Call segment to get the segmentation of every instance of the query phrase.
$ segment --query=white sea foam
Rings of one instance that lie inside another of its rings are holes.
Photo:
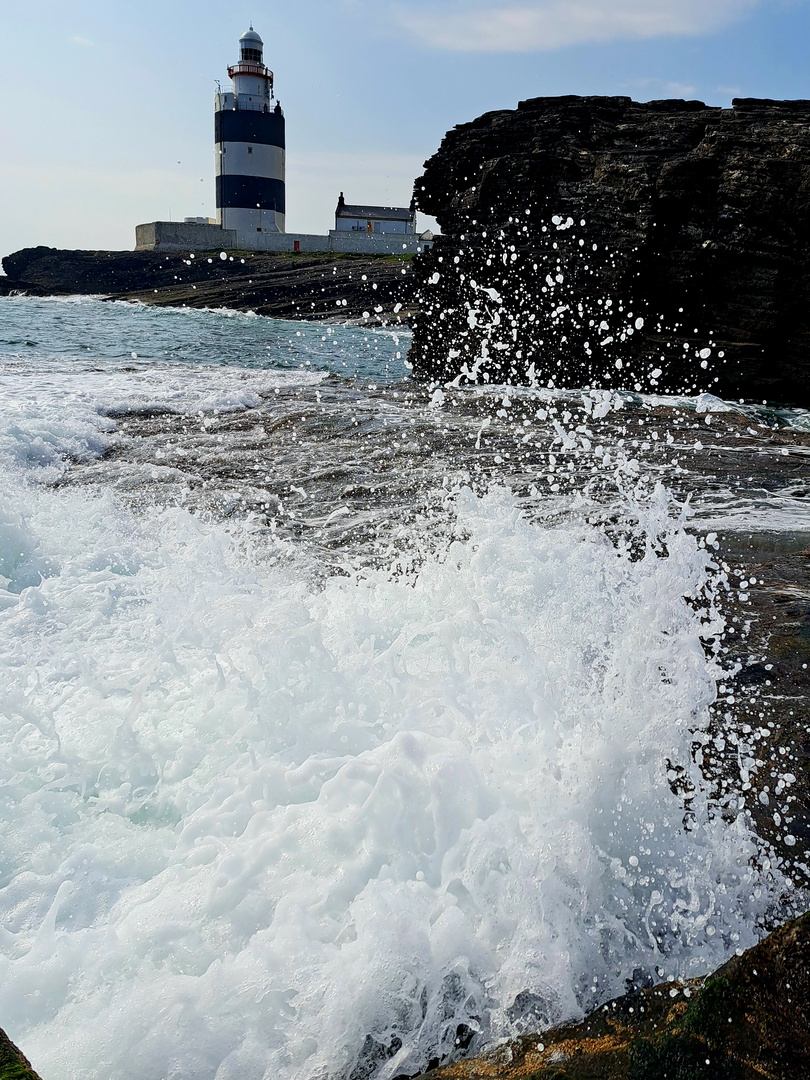
[[[701,646],[699,618],[684,601],[706,582],[706,553],[666,515],[663,502],[642,514],[649,535],[665,534],[668,554],[632,557],[586,526],[550,529],[528,524],[503,489],[480,499],[462,490],[457,499],[458,540],[426,560],[417,576],[375,572],[313,588],[286,563],[276,568],[249,551],[251,541],[175,509],[133,518],[111,498],[4,483],[2,539],[2,831],[0,1016],[43,1073],[52,1078],[236,1077],[348,1075],[374,1044],[397,1048],[380,1075],[412,1071],[453,1046],[459,1023],[496,1038],[528,1009],[536,1022],[577,1015],[594,1002],[621,991],[635,969],[692,976],[750,942],[769,897],[751,865],[754,847],[744,828],[710,818],[702,791],[692,800],[693,828],[684,830],[684,805],[667,780],[668,767],[680,764],[701,785],[689,752],[716,688]]]
[[[67,460],[87,460],[104,454],[113,443],[116,426],[113,418],[129,415],[167,413],[188,416],[223,414],[253,408],[277,388],[318,384],[325,376],[320,372],[238,371],[225,367],[143,363],[135,357],[124,367],[119,364],[100,371],[98,365],[56,357],[38,357],[35,371],[21,358],[5,358],[0,365],[0,458],[28,469],[46,470],[42,477],[51,480]]]
[[[758,500],[755,493],[748,493],[744,497],[730,490],[713,493],[713,499],[702,498],[694,501],[695,521],[701,529],[719,532],[732,532],[743,536],[749,533],[793,534],[797,537],[810,535],[810,509],[803,485],[797,483],[793,490],[787,488],[777,492],[762,491]]]

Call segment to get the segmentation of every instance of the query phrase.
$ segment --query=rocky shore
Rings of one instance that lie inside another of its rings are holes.
[[[758,945],[730,961],[706,979],[683,984],[671,983],[634,991],[595,1010],[581,1024],[565,1026],[499,1047],[483,1057],[465,1060],[430,1073],[434,1080],[673,1080],[806,1080],[810,1066],[810,914],[779,928]]]
[[[668,391],[710,389],[722,396],[810,404],[810,102],[739,101],[728,111],[693,102],[634,103],[625,98],[565,98],[524,101],[517,110],[489,114],[450,133],[416,185],[421,209],[436,215],[446,233],[430,254],[414,262],[397,257],[229,254],[174,254],[26,249],[6,258],[0,293],[93,294],[163,306],[226,307],[282,318],[413,322],[415,375],[427,382],[516,382]],[[538,1034],[431,1071],[435,1080],[801,1080],[810,1073],[810,914],[782,927],[704,980],[636,989],[596,1010],[582,1022]],[[730,571],[729,616],[737,635],[726,642],[729,675],[713,712],[712,741],[699,752],[707,778],[716,784],[715,812],[734,816],[738,791],[728,792],[724,781],[747,771],[746,810],[768,856],[803,890],[810,875],[810,734],[810,552],[806,537],[763,528],[721,536]],[[765,497],[805,498],[810,435],[773,423],[772,430],[735,411],[675,418],[668,406],[638,405],[606,418],[603,427],[635,447],[646,472],[657,471],[677,494],[758,488]],[[515,398],[510,421],[494,396],[481,463],[519,461],[518,424],[534,422],[536,403]],[[579,484],[588,480],[576,446],[556,446],[551,431],[521,475],[503,476],[516,489],[535,482],[551,449]],[[0,1080],[38,1080],[26,1059],[0,1031]],[[296,420],[323,457],[321,398]],[[251,442],[242,464],[227,465],[240,482],[253,473],[257,451]],[[445,390],[448,407],[472,409],[461,389]],[[271,428],[267,475],[286,434]],[[345,485],[347,505],[372,489]],[[225,416],[207,437],[244,420]],[[437,426],[435,446],[446,449],[450,435]],[[422,453],[429,459],[434,445],[425,435]],[[380,483],[377,464],[367,482]],[[135,418],[144,427],[164,420]],[[408,450],[411,471],[419,451]]]
[[[285,319],[330,319],[401,323],[413,315],[413,270],[410,256],[396,256],[230,253],[222,260],[220,252],[175,253],[60,250],[46,247],[26,248],[2,259],[6,278],[0,277],[0,295],[18,292],[34,295],[102,294],[113,300],[138,301],[159,306],[184,306],[198,308],[230,308]]]
[[[736,100],[732,109],[709,108],[701,102],[668,100],[638,104],[626,97],[531,98],[514,109],[488,113],[449,132],[416,184],[417,206],[438,219],[444,235],[418,263],[422,314],[416,318],[412,358],[416,376],[443,381],[516,381],[669,390],[710,390],[724,396],[810,405],[810,101]]]

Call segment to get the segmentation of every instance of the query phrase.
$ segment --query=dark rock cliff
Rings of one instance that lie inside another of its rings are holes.
[[[732,109],[709,108],[701,103],[671,100],[639,104],[622,97],[533,98],[512,110],[487,114],[448,133],[415,188],[419,208],[438,217],[444,236],[419,263],[422,314],[416,320],[412,358],[417,377],[447,381],[463,373],[461,381],[501,380],[671,390],[699,388],[731,396],[810,404],[810,101],[736,100]]]

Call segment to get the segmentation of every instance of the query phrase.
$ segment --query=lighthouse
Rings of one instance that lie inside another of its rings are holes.
[[[398,255],[418,253],[432,246],[432,234],[417,234],[413,201],[410,208],[346,204],[341,192],[334,229],[327,236],[287,232],[285,213],[285,118],[274,94],[274,75],[264,64],[262,39],[252,26],[239,39],[239,61],[227,68],[233,89],[217,92],[215,104],[216,218],[194,216],[179,220],[158,220],[136,225],[135,238],[137,251],[218,252],[224,259],[226,250]]]
[[[215,97],[216,193],[217,222],[223,229],[236,230],[244,247],[262,247],[260,233],[285,233],[285,120],[280,106],[274,97],[272,72],[263,63],[263,41],[252,26],[239,39],[239,61],[227,69],[233,86],[232,92],[218,92]]]

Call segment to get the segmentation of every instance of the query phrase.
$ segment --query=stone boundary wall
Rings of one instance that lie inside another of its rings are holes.
[[[157,221],[136,226],[136,251],[190,251],[235,250],[273,252],[337,253],[356,254],[417,254],[432,247],[432,241],[423,241],[416,235],[394,235],[338,233],[333,230],[329,235],[289,233],[255,233],[224,229],[216,225]]]
[[[136,251],[167,250],[211,250],[218,247],[222,249],[232,249],[236,247],[237,233],[233,230],[224,230],[218,225],[157,221],[136,226]]]

